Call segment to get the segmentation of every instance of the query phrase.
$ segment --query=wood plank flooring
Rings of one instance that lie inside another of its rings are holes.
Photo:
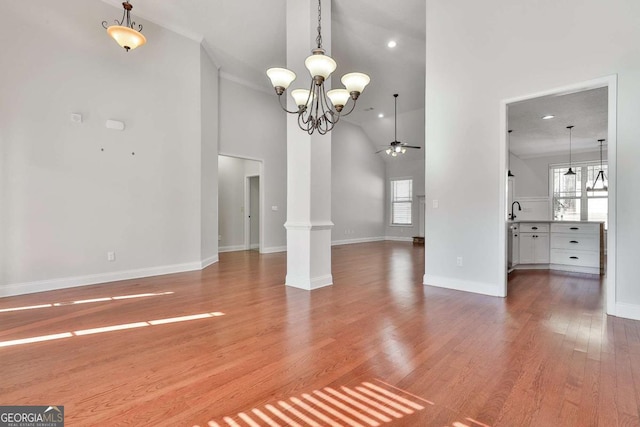
[[[286,254],[261,255],[253,251],[220,254],[220,262],[202,271],[170,275],[0,299],[0,404],[65,405],[66,426],[352,426],[640,426],[640,322],[603,315],[603,292],[599,276],[543,271],[515,271],[510,277],[508,298],[503,299],[422,286],[424,247],[402,242],[378,242],[333,247],[334,286],[310,292],[284,287]],[[64,338],[20,344],[16,340],[67,333]],[[105,332],[93,329],[123,324],[136,327]],[[14,308],[40,305],[45,307],[8,311]]]

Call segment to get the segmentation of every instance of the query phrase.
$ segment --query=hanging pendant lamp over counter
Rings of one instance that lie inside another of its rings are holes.
[[[570,147],[569,154],[569,162],[570,166],[568,171],[564,174],[565,176],[576,175],[576,174],[572,169],[572,165],[571,152],[572,148],[571,147],[572,135],[572,131],[573,125],[567,126],[568,130],[569,128],[569,143]]]
[[[587,186],[587,191],[608,191],[608,185],[606,176],[604,172],[602,154],[603,144],[606,139],[599,139],[598,141],[600,144],[600,169],[594,181],[592,186]]]
[[[514,130],[508,130],[508,147],[510,147],[510,136],[513,131]],[[514,173],[513,175],[512,173],[510,169],[509,168],[507,177],[515,177]]]

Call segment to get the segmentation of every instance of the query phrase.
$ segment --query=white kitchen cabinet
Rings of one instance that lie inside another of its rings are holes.
[[[519,264],[548,264],[550,260],[549,241],[549,232],[520,232],[519,237]]]
[[[602,231],[603,225],[596,223],[551,223],[550,260],[552,267],[566,270],[596,273],[600,273],[603,267],[602,256]]]

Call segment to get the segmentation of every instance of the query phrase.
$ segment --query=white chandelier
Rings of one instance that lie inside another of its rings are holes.
[[[121,20],[114,20],[116,25],[109,26],[107,21],[102,21],[102,26],[106,29],[109,36],[113,38],[116,42],[128,52],[130,49],[134,49],[145,44],[146,40],[145,36],[141,33],[142,29],[142,25],[138,25],[138,30],[134,29],[135,22],[131,21],[130,12],[133,7],[128,1],[122,3],[124,10],[124,12]]]
[[[325,55],[325,51],[322,47],[321,24],[321,0],[318,0],[318,34],[316,39],[317,47],[312,50],[312,55],[305,60],[305,65],[312,78],[309,90],[303,89],[296,89],[291,91],[291,95],[294,99],[298,109],[294,111],[288,111],[282,100],[282,95],[297,76],[293,71],[283,68],[270,68],[266,72],[279,98],[282,109],[288,113],[297,114],[299,127],[311,135],[316,129],[320,135],[331,131],[340,118],[349,114],[353,111],[358,98],[370,80],[368,75],[356,72],[346,74],[340,79],[346,88],[325,91],[324,82],[338,66],[330,56]],[[350,98],[352,102],[351,108],[346,114],[343,110]]]

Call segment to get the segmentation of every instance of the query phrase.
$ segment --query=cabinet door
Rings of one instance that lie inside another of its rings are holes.
[[[536,263],[542,263],[547,264],[550,262],[550,258],[549,233],[541,233],[539,234],[535,234],[534,243],[534,258]]]
[[[512,254],[511,252],[512,258],[512,266],[514,266],[520,263],[520,239],[519,234],[520,233],[516,232],[512,234]]]
[[[519,233],[519,264],[531,264],[535,262],[535,253],[534,248],[535,240],[533,233]]]

